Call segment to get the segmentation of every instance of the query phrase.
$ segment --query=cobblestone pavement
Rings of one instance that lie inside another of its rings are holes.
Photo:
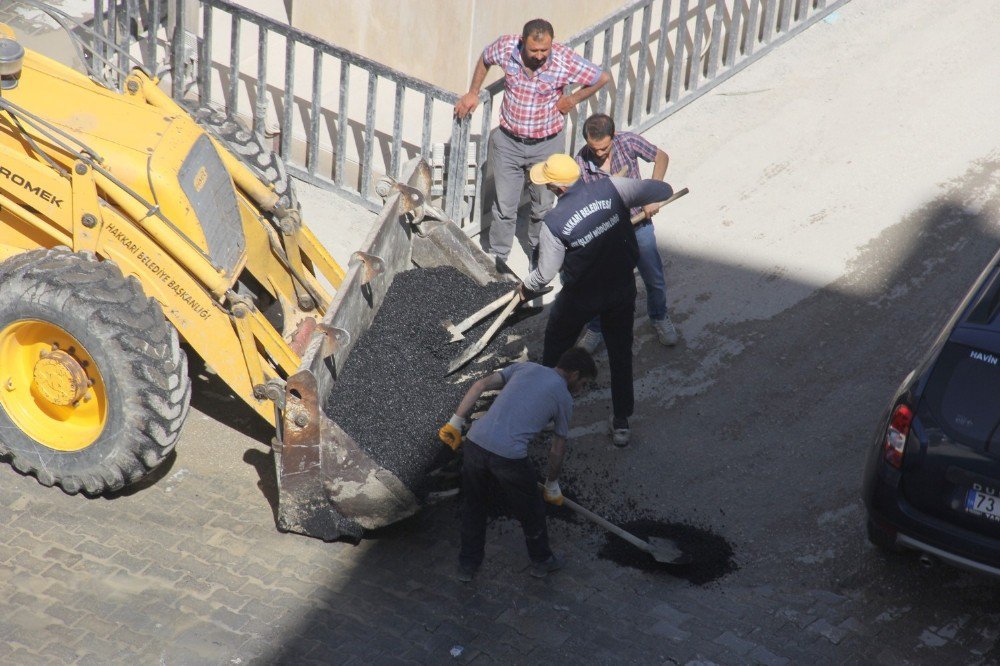
[[[997,582],[941,566],[925,569],[914,555],[884,555],[865,543],[858,492],[864,451],[885,401],[998,244],[1000,218],[999,147],[984,142],[980,156],[913,201],[910,214],[882,222],[842,276],[822,288],[674,252],[668,260],[683,343],[674,350],[657,349],[643,323],[637,327],[637,384],[648,394],[652,383],[666,399],[642,404],[633,447],[614,451],[597,430],[605,417],[606,385],[577,409],[565,489],[592,508],[624,520],[644,510],[659,520],[693,523],[731,542],[738,571],[699,586],[661,572],[640,572],[597,556],[606,538],[595,529],[556,513],[550,527],[554,545],[569,556],[568,568],[542,581],[530,577],[518,527],[502,518],[490,527],[486,564],[472,584],[453,579],[458,537],[456,503],[447,501],[353,546],[279,533],[273,526],[274,481],[266,429],[211,375],[195,367],[194,406],[175,457],[141,486],[107,499],[70,497],[0,465],[0,664],[476,663],[881,664],[1000,663]],[[789,285],[809,294],[774,314],[712,321],[698,339],[692,334],[705,292],[731,293],[761,311]],[[863,18],[897,35],[904,2],[855,0],[842,11],[841,26]],[[789,70],[820,38],[810,30],[773,54],[775,87],[802,85]],[[711,283],[691,284],[685,276],[711,274]],[[777,252],[766,232],[753,242]],[[769,73],[767,59],[747,72]],[[974,16],[956,5],[951,16]],[[908,3],[929,12],[929,0]]]

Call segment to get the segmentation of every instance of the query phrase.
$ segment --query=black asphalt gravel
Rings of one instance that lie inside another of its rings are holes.
[[[598,556],[622,565],[650,572],[662,572],[688,581],[697,585],[704,585],[736,570],[737,566],[733,559],[733,549],[726,539],[704,528],[691,524],[675,522],[661,522],[645,516],[619,525],[625,530],[644,540],[655,537],[672,539],[684,553],[691,556],[692,562],[681,565],[662,564],[656,561],[652,556],[615,535],[609,534],[603,548],[599,551]]]
[[[479,338],[492,321],[492,317],[466,334],[465,341],[448,344],[449,336],[441,322],[446,318],[457,322],[513,288],[512,283],[498,282],[481,287],[453,267],[408,270],[396,276],[369,330],[358,340],[334,387],[323,411],[343,428],[375,462],[390,470],[418,495],[423,494],[427,472],[454,454],[437,438],[437,430],[450,418],[469,384],[477,377],[502,366],[506,342],[505,328],[500,330],[482,354],[463,370],[450,377],[444,377],[451,360]],[[516,327],[516,317],[509,324]]]

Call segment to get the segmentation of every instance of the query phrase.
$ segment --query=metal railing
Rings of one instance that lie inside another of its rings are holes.
[[[197,53],[192,61],[172,51],[172,93],[175,98],[188,94],[188,68],[194,68],[193,86],[203,106],[217,101],[231,115],[249,115],[253,130],[269,135],[267,118],[272,109],[277,117],[277,149],[293,175],[313,184],[335,190],[376,211],[383,205],[373,188],[374,179],[384,174],[398,179],[403,164],[415,155],[430,160],[432,151],[432,130],[435,114],[450,114],[458,95],[316,37],[281,22],[223,0],[200,0],[200,30]],[[450,164],[464,164],[469,138],[469,123],[453,123],[447,158]],[[453,217],[461,217],[461,191],[455,170],[448,170],[444,188],[444,210]],[[251,77],[243,69],[248,30],[256,51],[248,56],[254,66]],[[365,79],[364,104],[351,104],[358,78]],[[415,128],[406,106],[417,103],[420,127]],[[228,41],[228,50],[219,50],[219,19]],[[187,25],[183,2],[178,2],[177,25]],[[305,54],[307,77],[302,81],[300,57]],[[378,112],[391,103],[391,121]],[[351,172],[351,155],[357,158],[355,173]],[[283,54],[279,60],[268,57],[276,51]],[[296,142],[296,122],[302,131]],[[391,102],[387,101],[387,87],[391,87]],[[170,40],[175,51],[179,39]]]
[[[254,130],[276,137],[276,147],[296,177],[336,191],[375,210],[381,205],[372,183],[378,175],[399,176],[401,165],[418,154],[441,170],[442,209],[455,220],[462,220],[470,234],[485,228],[488,135],[497,123],[502,79],[484,89],[478,110],[461,121],[451,119],[452,107],[460,96],[226,0],[95,0],[95,23],[104,25],[104,35],[117,34],[120,15],[145,17],[147,34],[140,48],[146,66],[160,61],[159,49],[166,51],[174,98],[197,96],[201,105],[216,103],[232,115],[247,116]],[[564,42],[582,56],[601,64],[613,81],[568,114],[566,135],[570,153],[582,146],[581,121],[598,110],[612,114],[619,128],[641,132],[672,114],[839,7],[849,0],[636,0]],[[161,14],[162,3],[169,3],[172,28],[157,33],[149,23]],[[443,163],[434,164],[434,145],[446,144]],[[353,102],[354,88],[365,86],[364,103]],[[200,8],[191,17],[186,4]],[[416,101],[418,113],[407,112]]]

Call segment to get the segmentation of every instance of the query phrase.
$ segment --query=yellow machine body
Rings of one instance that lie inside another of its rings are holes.
[[[107,89],[80,73],[28,50],[16,88],[2,91],[2,98],[41,121],[37,127],[0,113],[0,261],[32,249],[65,246],[113,261],[125,275],[134,275],[189,346],[249,405],[274,425],[276,412],[267,395],[267,382],[291,375],[301,362],[291,343],[296,326],[309,316],[319,322],[332,299],[324,285],[337,287],[345,274],[298,218],[298,212],[279,209],[275,193],[226,150],[139,69],[128,78],[124,94]],[[235,288],[241,277],[267,291],[281,309],[282,331]]]
[[[0,44],[0,361],[0,452],[18,469],[67,492],[96,495],[132,484],[165,460],[175,445],[187,412],[191,387],[182,340],[244,401],[277,429],[273,447],[279,498],[277,522],[282,529],[327,539],[360,535],[415,513],[422,503],[419,494],[373,458],[322,409],[353,347],[371,325],[396,274],[414,267],[453,266],[481,285],[502,278],[495,265],[458,227],[427,203],[432,170],[418,158],[406,163],[400,183],[386,177],[377,184],[387,203],[345,273],[302,222],[290,188],[282,195],[226,148],[222,130],[206,131],[140,68],[129,72],[120,93],[42,55],[27,51],[18,72],[17,44]],[[14,39],[14,33],[0,23],[0,38]],[[427,450],[425,465],[433,465],[437,451]]]

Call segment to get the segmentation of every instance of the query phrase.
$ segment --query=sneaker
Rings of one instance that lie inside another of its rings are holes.
[[[472,581],[477,573],[478,567],[463,564],[459,564],[458,570],[456,576],[458,580],[464,583],[467,583]]]
[[[579,340],[577,345],[592,355],[601,343],[603,338],[602,333],[586,328],[584,333]]]
[[[627,419],[616,419],[613,415],[609,417],[609,431],[611,435],[613,444],[618,447],[624,447],[628,446],[630,438],[630,428]]]
[[[652,325],[658,337],[660,343],[666,346],[673,346],[677,344],[679,337],[677,332],[670,318],[667,314],[663,319],[655,320],[651,320]]]
[[[536,562],[532,563],[530,572],[533,577],[542,578],[564,567],[566,562],[565,558],[553,554],[548,559],[541,562]]]

